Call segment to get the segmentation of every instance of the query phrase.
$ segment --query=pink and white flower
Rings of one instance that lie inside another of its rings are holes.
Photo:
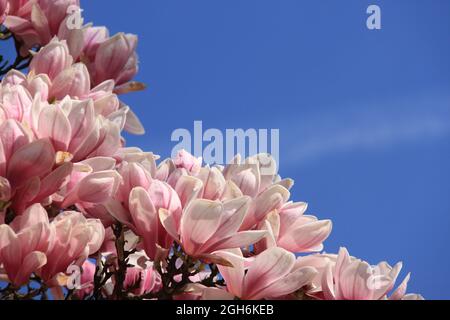
[[[11,225],[0,225],[0,261],[8,276],[9,280],[14,286],[19,287],[27,283],[32,273],[38,272],[47,262],[46,254],[53,240],[54,233],[50,226],[47,213],[41,205],[35,204],[26,210],[22,216],[16,218]]]
[[[258,300],[282,297],[292,293],[300,289],[311,281],[317,273],[316,269],[309,267],[295,268],[295,255],[283,249],[274,247],[263,252],[250,261],[245,261],[240,250],[230,250],[217,253],[226,260],[231,262],[232,267],[226,266],[218,266],[221,274],[225,280],[226,284],[226,288],[230,296],[246,300]]]

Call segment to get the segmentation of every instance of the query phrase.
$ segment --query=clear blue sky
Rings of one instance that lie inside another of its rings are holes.
[[[128,143],[167,157],[175,144],[169,140],[175,128],[192,128],[194,120],[202,120],[206,128],[279,128],[281,143],[281,174],[296,180],[292,199],[307,201],[313,214],[334,220],[334,230],[325,247],[328,252],[336,252],[340,246],[346,246],[352,254],[374,263],[384,259],[393,264],[402,259],[405,270],[413,272],[409,290],[421,293],[427,298],[450,298],[450,259],[448,247],[450,239],[450,2],[446,0],[425,1],[421,0],[342,0],[282,0],[172,0],[82,1],[86,19],[98,25],[107,25],[113,32],[124,31],[138,34],[141,69],[138,79],[148,84],[148,90],[124,97],[145,123],[147,134],[141,137],[128,137]],[[368,31],[365,25],[368,4],[379,4],[382,10],[382,31]]]

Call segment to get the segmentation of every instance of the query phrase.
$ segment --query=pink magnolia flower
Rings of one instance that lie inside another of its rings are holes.
[[[268,214],[276,210],[280,210],[288,200],[290,196],[290,192],[284,187],[278,184],[274,184],[252,199],[252,203],[248,213],[245,218],[243,225],[241,226],[241,230],[247,230],[254,227],[266,218]]]
[[[14,286],[19,287],[27,283],[32,273],[36,272],[47,263],[47,259],[45,253],[48,249],[49,245],[53,238],[53,234],[49,224],[47,213],[40,204],[35,204],[27,209],[22,216],[17,217],[11,225],[0,225],[0,263],[2,263],[10,281]]]
[[[86,39],[88,36],[88,32],[91,27],[91,24],[81,25],[84,21],[81,16],[81,12],[77,12],[77,8],[72,6],[69,11],[70,15],[67,15],[60,25],[57,35],[58,38],[67,42],[67,46],[70,54],[73,57],[74,61],[81,62],[85,60],[83,51],[85,46]]]
[[[32,99],[31,95],[25,87],[19,84],[11,84],[3,81],[0,85],[0,119],[4,120],[8,119],[12,119],[16,120],[20,122],[29,120],[31,109],[32,103]]]
[[[105,27],[98,27],[92,26],[86,29],[86,33],[84,38],[83,49],[83,56],[91,61],[94,61],[97,52],[100,45],[104,42],[110,37],[108,29]]]
[[[193,195],[198,198],[225,201],[241,197],[245,195],[251,197],[251,203],[240,229],[242,231],[253,229],[266,218],[269,213],[275,210],[280,210],[290,197],[289,189],[293,183],[290,179],[280,180],[276,174],[276,165],[273,158],[267,155],[263,154],[248,158],[242,164],[239,156],[229,165],[223,169],[219,167],[201,167],[201,159],[196,158],[184,150],[180,150],[174,160],[166,160],[159,165],[156,174],[158,178],[166,181],[180,193],[176,187],[180,180],[185,181],[187,176],[192,178],[190,183],[194,183],[193,177],[202,182],[202,189]]]
[[[307,203],[288,203],[279,210],[276,210],[269,213],[264,222],[260,224],[260,229],[268,230],[268,236],[257,244],[256,246],[259,251],[264,251],[267,247],[278,246],[292,252],[303,253],[323,250],[323,242],[327,239],[331,232],[332,224],[331,220],[318,220],[315,216],[303,215],[307,208]]]
[[[124,204],[125,207],[128,208],[128,202],[130,193],[134,187],[142,187],[147,190],[149,189],[151,184],[153,180],[151,174],[142,164],[135,162],[122,162],[122,164],[118,167],[117,172],[122,176],[122,181],[119,187],[118,191],[116,195],[116,199]]]
[[[333,254],[309,254],[311,255],[302,256],[298,258],[295,265],[295,269],[296,269],[308,266],[316,269],[317,273],[305,291],[309,296],[314,297],[320,297],[322,289],[321,287],[322,283],[322,279],[329,265],[334,265],[337,259],[337,255]]]
[[[59,39],[67,41],[67,48],[74,62],[82,62],[89,67],[92,84],[97,85],[107,80],[114,80],[117,87],[115,89],[117,93],[125,93],[131,91],[142,90],[145,86],[140,83],[131,81],[138,71],[138,57],[136,53],[137,39],[135,35],[120,33],[110,38],[108,30],[104,27],[94,27],[87,25],[69,29],[68,25],[72,19],[69,7],[80,5],[78,0],[44,0],[28,1],[16,0],[11,2],[8,12],[4,17],[4,23],[24,45],[21,49],[21,53],[24,57],[29,54],[28,50],[37,45],[44,46],[52,41],[53,37],[58,36]]]
[[[61,205],[62,209],[76,204],[82,211],[84,206],[89,206],[89,204],[100,204],[108,202],[116,193],[121,179],[120,175],[114,170],[109,170],[84,173],[83,171],[81,174],[75,170],[65,191],[66,193],[63,201]]]
[[[88,203],[77,204],[78,208],[83,211],[88,216],[100,219],[105,227],[111,226],[117,220],[127,223],[129,222],[129,210],[128,201],[131,189],[137,186],[149,187],[151,182],[151,175],[138,163],[121,163],[118,168],[113,167],[109,169],[116,169],[117,171],[118,184],[114,186],[110,196],[104,202],[89,205]],[[139,181],[139,172],[142,168],[143,179],[150,179]],[[85,164],[88,161],[84,161]]]
[[[118,33],[118,34],[101,43],[98,47],[95,58],[93,73],[95,81],[97,84],[109,79],[113,79],[118,86],[126,83],[134,77],[138,70],[138,61],[136,53],[137,40],[137,36],[130,34]]]
[[[60,41],[56,38],[53,38],[47,46],[42,47],[40,51],[34,55],[30,65],[30,72],[36,74],[44,74],[48,75],[49,79],[52,81],[62,72],[72,66],[73,62],[73,58],[70,54],[68,46],[66,41]]]
[[[127,106],[122,106],[116,95],[112,93],[114,85],[110,81],[106,82],[91,90],[87,86],[86,92],[81,94],[86,99],[78,100],[77,94],[82,86],[78,86],[80,79],[70,69],[66,69],[58,74],[57,78],[63,77],[66,72],[74,76],[73,81],[58,80],[59,84],[63,81],[64,85],[53,86],[48,76],[44,74],[25,76],[19,72],[10,71],[0,85],[0,120],[12,119],[30,124],[37,137],[43,137],[51,131],[63,135],[66,140],[71,139],[76,140],[71,145],[69,151],[74,155],[78,149],[80,154],[74,158],[79,161],[95,153],[96,156],[113,155],[122,144],[120,133],[125,128],[137,133],[142,133],[139,128],[141,124]],[[61,94],[62,100],[51,103],[46,102],[58,89]],[[47,117],[53,117],[57,122],[54,127],[48,126],[44,121],[52,121]],[[70,67],[76,69],[79,64]],[[40,58],[41,54],[37,54],[36,58]],[[71,83],[75,85],[73,92]],[[81,76],[82,79],[90,79]]]
[[[277,173],[277,165],[274,158],[269,154],[258,154],[243,160],[239,154],[224,168],[223,172],[225,179],[231,181],[241,190],[244,195],[255,197],[263,192],[268,188],[274,184],[280,184],[289,190],[293,183],[290,179],[281,180]]]
[[[394,300],[409,299],[414,297],[419,299],[422,297],[415,295],[407,295],[406,292],[410,275],[409,273],[399,286],[394,290],[394,286],[403,264],[399,263],[392,267],[384,261],[375,266],[371,266],[367,262],[351,257],[345,248],[341,248],[337,257],[331,259],[327,256],[324,256],[328,264],[325,269],[322,269],[323,273],[321,281],[322,298],[328,300],[374,300],[387,299]],[[388,298],[388,294],[393,291]]]
[[[72,169],[72,164],[68,163],[56,164],[56,154],[49,140],[47,139],[42,139],[30,142],[29,134],[20,124],[13,120],[7,120],[0,125],[0,175],[8,180],[7,188],[5,191],[10,197],[7,201],[11,200],[11,207],[16,214],[20,214],[26,208],[31,204],[43,202],[65,184]]]
[[[68,68],[62,71],[54,80],[49,95],[50,99],[55,99],[60,100],[67,96],[73,97],[77,99],[83,99],[89,96],[91,86],[89,74],[86,66],[82,63],[77,63],[72,65]]]
[[[210,167],[208,166],[202,167],[194,172],[190,172],[186,169],[182,167],[176,168],[174,162],[169,159],[161,163],[157,169],[155,176],[159,179],[165,181],[175,189],[179,195],[183,205],[183,207],[191,200],[197,198],[211,200],[228,200],[223,197],[226,187],[226,182],[220,170],[216,167]],[[243,196],[240,194],[235,197]]]
[[[51,225],[55,234],[46,253],[47,259],[47,264],[41,270],[39,274],[45,282],[50,283],[60,273],[65,273],[67,269],[71,264],[75,264],[81,266],[88,257],[98,251],[102,244],[105,234],[105,229],[99,220],[93,219],[87,219],[79,212],[67,211],[59,214],[52,222]]]
[[[56,1],[50,0],[38,0],[34,1],[24,0],[9,0],[10,7],[8,15],[4,22],[5,26],[10,30],[25,43],[23,54],[25,55],[27,50],[36,45],[44,45],[51,41],[52,37],[58,34],[59,29],[62,23],[66,18],[68,14],[68,8],[72,5],[79,6],[79,0],[60,0]]]
[[[308,284],[318,272],[312,267],[295,268],[295,255],[281,248],[273,247],[257,255],[253,260],[245,261],[240,250],[231,250],[218,252],[218,254],[231,263],[232,267],[218,265],[221,274],[225,280],[227,290],[231,296],[246,300],[255,300],[275,298],[284,296],[293,293]]]
[[[160,157],[150,152],[145,152],[141,149],[136,147],[123,147],[118,149],[113,157],[120,163],[125,162],[134,163],[138,163],[144,167],[148,171],[152,177],[156,178],[156,161]],[[157,179],[163,181],[165,180]]]
[[[34,97],[38,92],[42,100],[52,102],[56,100],[64,100],[68,96],[73,99],[80,100],[92,99],[94,104],[94,109],[96,116],[101,115],[118,125],[121,130],[124,129],[133,134],[143,134],[145,131],[142,124],[132,110],[120,101],[114,92],[116,84],[113,79],[107,79],[91,89],[92,80],[88,70],[84,63],[77,63],[73,64],[74,60],[66,41],[53,38],[51,42],[34,55],[30,68],[30,74],[26,77],[22,75],[19,78],[15,71],[14,77],[7,83],[20,84],[29,91],[30,97]]]
[[[30,101],[37,95],[43,100],[48,100],[49,89],[51,82],[47,74],[43,74],[35,75],[31,73],[26,76],[20,72],[13,69],[4,76],[0,85],[0,91],[8,91],[7,88],[15,90],[23,90],[20,94],[25,93]],[[4,118],[10,118],[22,121],[29,121],[29,110],[32,104],[23,104],[23,101],[16,101],[14,104],[14,100],[8,100],[8,107],[3,109]],[[20,84],[22,88],[18,88]],[[4,93],[0,93],[1,96]]]
[[[36,136],[39,138],[45,137],[50,139],[56,150],[69,153],[71,159],[76,162],[89,158],[114,155],[117,150],[121,147],[120,126],[116,123],[107,119],[102,116],[95,115],[94,104],[92,100],[79,101],[66,98],[56,105],[51,105],[46,102],[42,102],[35,98],[33,105],[33,109],[31,113],[31,126]],[[54,124],[50,127],[48,123]]]
[[[202,181],[202,188],[198,195],[199,198],[211,200],[217,200],[221,199],[226,186],[226,181],[219,169],[215,167],[211,168],[207,166],[200,169],[196,177]]]
[[[27,77],[22,73],[21,72],[14,69],[12,69],[6,74],[4,76],[0,84],[1,85],[8,84],[13,85],[17,85],[22,83],[27,80],[26,79]]]
[[[127,225],[132,229],[134,233],[142,237],[143,241],[143,246],[148,256],[153,260],[172,244],[173,240],[159,221],[158,211],[162,209],[175,220],[179,221],[181,213],[181,204],[177,194],[169,185],[158,180],[153,180],[147,189],[144,188],[146,181],[135,179],[134,183],[142,183],[143,181],[144,186],[135,186],[129,193],[128,204],[125,200],[123,204],[117,200],[109,202],[106,206],[111,214],[119,221]],[[128,185],[128,188],[132,186]]]
[[[202,162],[202,158],[197,158],[192,155],[185,150],[180,150],[177,154],[177,155],[173,161],[176,167],[179,168],[183,168],[194,175],[198,173],[201,167]]]
[[[261,239],[266,235],[265,231],[239,231],[250,204],[250,200],[247,196],[223,202],[199,199],[192,200],[183,211],[178,232],[176,227],[177,223],[174,215],[170,215],[166,210],[160,210],[159,213],[162,224],[170,235],[181,244],[185,253],[191,256],[208,261],[217,261],[221,263],[227,263],[219,259],[214,254],[215,251],[235,248],[247,247],[255,243]]]
[[[81,288],[78,288],[75,293],[75,294],[79,299],[83,299],[87,296],[88,296],[93,292],[94,288],[94,280],[96,268],[96,264],[88,260],[87,260],[82,264],[81,269],[80,284]]]
[[[53,36],[57,34],[60,28],[61,24],[65,19],[69,13],[68,12],[68,7],[73,6],[80,7],[79,0],[60,0],[56,1],[52,0],[38,0],[36,5],[33,6],[32,11],[32,22],[39,25],[38,32],[40,35],[43,44],[45,44],[49,42]]]
[[[267,154],[259,154],[242,161],[238,154],[223,170],[223,174],[228,183],[225,191],[227,197],[240,192],[245,195],[252,197],[252,205],[242,227],[243,230],[253,228],[264,220],[269,213],[275,210],[280,210],[284,204],[286,204],[290,196],[289,189],[293,186],[293,181],[289,179],[282,180],[277,174],[277,166],[273,157]]]

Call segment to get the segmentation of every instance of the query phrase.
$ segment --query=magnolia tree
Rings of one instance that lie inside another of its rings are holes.
[[[401,263],[391,266],[384,261],[375,266],[351,256],[344,247],[336,254],[321,253],[333,223],[306,214],[307,204],[289,200],[293,180],[279,178],[273,158],[263,153],[243,160],[239,155],[227,166],[202,166],[202,161],[182,150],[176,157],[157,163],[159,157],[135,147],[126,146],[122,133],[143,134],[144,129],[133,111],[120,100],[120,95],[142,89],[144,85],[132,80],[138,70],[137,39],[135,35],[121,33],[111,36],[106,28],[82,23],[78,0],[0,0],[0,39],[15,45],[17,56],[14,61],[1,60],[0,112],[0,299],[325,299],[421,299],[420,295],[406,293],[409,274],[395,289],[395,283],[402,267]]]

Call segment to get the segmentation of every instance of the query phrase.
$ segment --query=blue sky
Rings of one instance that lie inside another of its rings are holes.
[[[334,220],[334,230],[325,247],[328,252],[336,252],[340,246],[346,246],[352,254],[374,263],[383,260],[393,263],[403,260],[404,269],[413,272],[409,291],[420,292],[427,298],[450,298],[450,257],[447,253],[450,240],[450,121],[450,2],[446,0],[423,1],[417,0],[373,1],[353,0],[283,0],[238,0],[220,1],[214,0],[128,1],[126,5],[107,0],[83,1],[87,20],[106,25],[114,32],[124,31],[138,34],[141,69],[138,79],[150,87],[144,92],[128,95],[125,99],[142,118],[148,133],[141,137],[128,137],[128,142],[167,157],[175,143],[170,141],[172,130],[179,128],[192,129],[194,120],[202,120],[205,128],[280,128],[281,175],[294,178],[293,199],[309,202],[311,213]],[[382,12],[382,31],[369,31],[366,27],[366,8],[371,4],[380,5]]]
[[[140,73],[137,79],[149,85],[146,91],[127,95],[124,99],[140,117],[147,130],[145,137],[126,136],[128,143],[168,158],[175,143],[170,140],[172,131],[178,128],[192,129],[194,120],[202,120],[205,128],[280,129],[281,175],[296,180],[292,199],[309,202],[309,213],[334,220],[334,231],[325,246],[327,252],[336,252],[340,246],[346,246],[352,254],[374,263],[383,260],[393,263],[403,261],[405,270],[413,272],[409,291],[422,293],[428,299],[450,299],[450,257],[447,253],[450,240],[450,32],[450,2],[446,0],[423,1],[417,0],[344,0],[245,0],[158,0],[117,2],[105,0],[82,1],[86,20],[109,27],[112,32],[124,31],[139,34]],[[369,31],[366,27],[366,8],[371,4],[380,5],[382,12],[382,31]]]

